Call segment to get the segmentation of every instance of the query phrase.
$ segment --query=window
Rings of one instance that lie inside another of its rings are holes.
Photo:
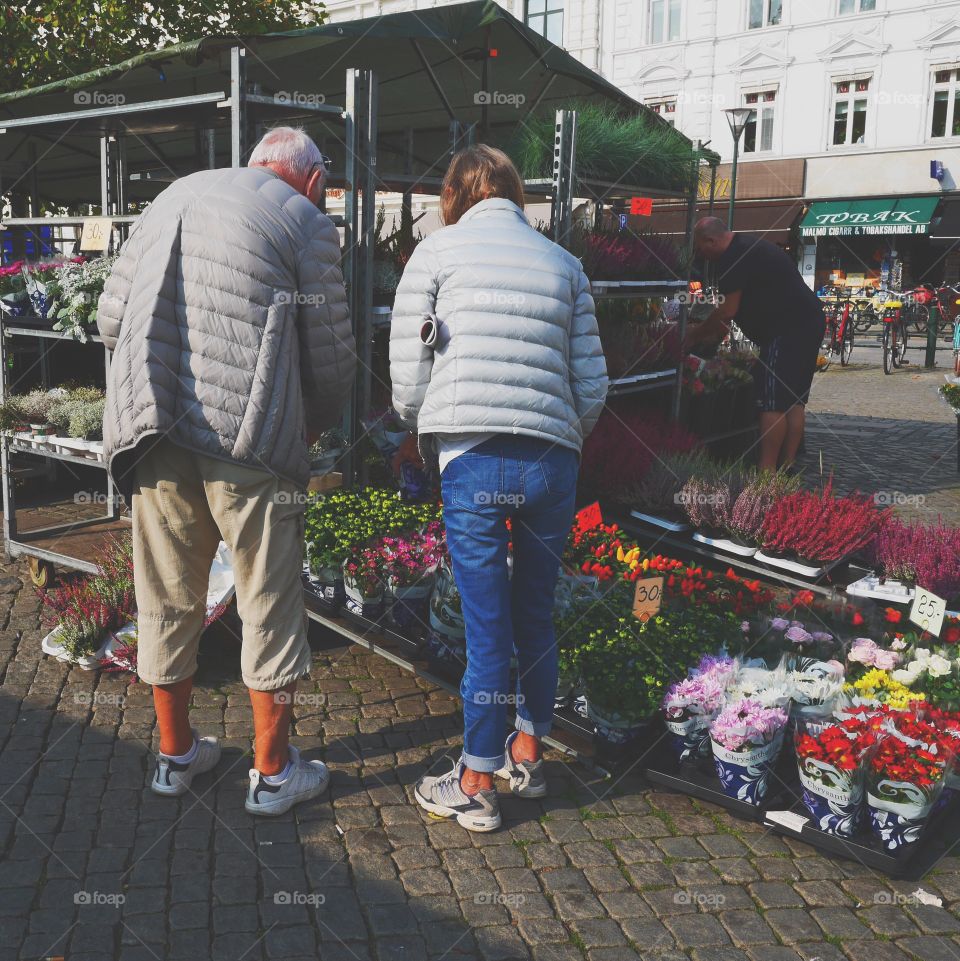
[[[672,126],[676,126],[676,113],[677,101],[676,97],[671,97],[667,98],[660,98],[646,101],[646,106],[662,117]]]
[[[562,45],[563,33],[563,0],[526,0],[526,12],[525,21],[527,25],[553,43],[557,45]]]
[[[960,136],[960,70],[956,69],[936,70],[934,77],[931,135],[933,137]]]
[[[745,105],[755,107],[744,128],[743,141],[743,152],[750,153],[769,151],[773,150],[773,138],[776,90],[746,94],[744,98]]]
[[[680,32],[681,0],[650,0],[650,43],[659,43],[680,40]]]
[[[840,81],[834,84],[832,145],[863,144],[865,136],[870,78]]]
[[[777,25],[781,23],[783,0],[748,0],[748,28],[753,29]]]
[[[876,0],[839,0],[838,5],[838,16],[848,15],[860,12],[867,12],[876,10]]]

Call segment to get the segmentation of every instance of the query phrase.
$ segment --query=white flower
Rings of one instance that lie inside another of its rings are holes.
[[[926,669],[932,677],[940,677],[951,673],[951,662],[939,654],[935,654],[930,657],[927,663]]]

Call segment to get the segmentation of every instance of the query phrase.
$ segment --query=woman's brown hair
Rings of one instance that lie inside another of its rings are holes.
[[[506,198],[522,209],[524,205],[522,181],[513,163],[502,150],[483,144],[477,144],[454,154],[444,178],[441,191],[440,215],[444,225],[456,224],[464,213],[480,201],[494,197]]]

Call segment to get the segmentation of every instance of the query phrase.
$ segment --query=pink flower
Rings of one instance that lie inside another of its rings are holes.
[[[750,629],[750,625],[749,621],[744,620],[741,624],[741,630],[745,633],[749,633]]]
[[[874,665],[876,656],[878,649],[877,645],[869,638],[857,638],[855,639],[848,655],[848,660],[854,662],[870,666]]]
[[[891,644],[891,648],[895,651],[901,651],[905,649],[907,645],[903,638],[895,638]]]
[[[828,642],[833,640],[833,636],[826,632],[813,632],[812,635],[813,640],[820,642]]]
[[[796,643],[807,643],[811,640],[813,636],[803,628],[795,625],[790,627],[785,633],[785,638]]]
[[[781,618],[774,618],[771,622],[771,626],[776,630],[786,630],[790,626],[789,622],[785,619]]]
[[[893,651],[878,649],[874,659],[874,667],[880,670],[887,671],[893,670],[899,663],[901,659],[900,655]]]

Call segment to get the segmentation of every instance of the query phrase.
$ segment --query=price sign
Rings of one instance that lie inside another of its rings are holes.
[[[638,216],[648,217],[652,216],[652,198],[633,197],[631,199],[630,214]]]
[[[946,601],[929,591],[917,586],[914,601],[909,615],[909,619],[924,630],[938,637],[941,630],[946,610]]]
[[[635,617],[644,622],[659,612],[662,601],[664,577],[655,577],[636,581],[633,611]]]
[[[112,228],[112,222],[110,218],[102,217],[84,219],[80,242],[80,251],[98,251],[102,252],[108,249]]]
[[[580,531],[584,531],[592,529],[599,526],[602,522],[602,515],[599,502],[595,502],[587,506],[577,513],[576,518],[577,526]]]

